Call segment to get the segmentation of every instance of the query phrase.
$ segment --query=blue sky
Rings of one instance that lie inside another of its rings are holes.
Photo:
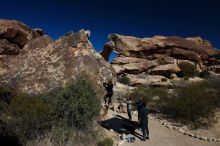
[[[77,31],[83,28],[91,30],[92,34],[90,39],[97,51],[101,51],[103,46],[108,41],[107,34],[115,33],[140,37],[151,37],[155,35],[174,36],[180,36],[184,37],[193,36],[201,36],[202,38],[210,40],[216,48],[220,48],[220,13],[219,2],[216,0],[171,0],[64,0],[60,1],[52,0],[2,0],[0,7],[0,18],[7,19],[14,19],[22,21],[26,24],[33,28],[41,28],[54,39],[56,39],[62,35],[69,31]]]

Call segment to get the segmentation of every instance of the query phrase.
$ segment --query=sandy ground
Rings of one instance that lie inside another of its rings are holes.
[[[144,145],[151,146],[220,146],[220,143],[210,142],[208,142],[193,138],[182,134],[176,131],[169,129],[165,127],[159,122],[153,119],[149,121],[150,139],[146,141],[142,141],[138,138],[135,139],[137,140],[133,143],[129,143],[125,142],[120,146],[146,146]],[[135,131],[141,134],[143,134],[139,131],[137,130]]]
[[[135,130],[136,136],[136,140],[132,143],[124,142],[119,145],[121,146],[220,146],[220,143],[218,142],[208,142],[190,137],[186,135],[180,133],[174,130],[166,128],[166,127],[162,125],[162,123],[154,119],[149,119],[149,125],[150,135],[150,139],[146,141],[142,141],[140,138],[142,134],[142,132],[137,129]],[[122,125],[124,124],[119,122],[121,122],[120,118],[118,119],[117,115],[123,117],[121,118],[126,118],[126,119],[124,119],[125,122],[129,122],[127,119],[127,115],[128,114],[118,114],[110,113],[109,117],[110,118],[105,121],[109,121],[113,126],[113,128],[112,128],[115,132],[115,128],[114,126],[120,126],[120,124]],[[137,121],[137,116],[134,116],[133,114],[133,121]]]

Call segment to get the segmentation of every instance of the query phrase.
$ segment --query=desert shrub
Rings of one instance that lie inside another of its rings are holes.
[[[205,79],[210,78],[211,75],[209,71],[207,70],[203,70],[203,71],[199,73],[199,76],[202,78],[207,78]]]
[[[163,98],[168,96],[168,93],[166,89],[154,88],[148,88],[138,87],[140,88],[133,89],[131,93],[129,95],[133,100],[137,101],[142,97],[143,97],[143,101],[148,103],[148,105],[151,104],[153,104],[155,98],[156,99]]]
[[[186,62],[181,62],[183,63],[179,63],[178,66],[181,70],[178,74],[178,76],[183,77],[194,77],[198,75],[199,74],[196,68],[196,66]]]
[[[57,144],[62,143],[68,144],[65,142],[76,141],[74,142],[88,143],[84,145],[86,145],[95,139],[96,131],[95,133],[93,122],[99,114],[100,104],[97,98],[91,82],[81,78],[73,82],[69,85],[62,89],[43,95],[37,95],[35,96],[27,94],[17,94],[10,100],[10,104],[3,106],[4,111],[1,113],[0,122],[0,129],[1,135],[11,135],[16,137],[24,144],[34,142],[31,140],[36,140],[37,137],[44,138],[45,133],[51,133],[50,137],[52,142]],[[90,141],[87,140],[89,136]]]
[[[97,146],[97,142],[98,140],[97,135],[97,131],[93,130],[94,131],[88,131],[84,132],[79,135],[75,134],[78,132],[74,130],[66,127],[55,127],[50,131],[49,131],[43,135],[40,135],[35,138],[36,139],[29,140],[26,144],[26,146]],[[102,134],[103,136],[103,133]]]
[[[130,84],[130,79],[126,76],[124,75],[120,77],[119,76],[118,81],[123,84],[128,85]]]
[[[220,95],[219,97],[220,93],[220,78],[218,77],[209,77],[211,78],[207,78],[209,79],[205,82],[207,87],[209,87],[209,92],[210,90],[213,95],[214,93],[214,96],[217,96],[217,100],[218,100],[216,104],[220,107]]]
[[[109,138],[105,138],[105,139],[99,142],[98,142],[97,146],[113,146],[114,142],[113,139]]]
[[[160,98],[157,102],[157,106],[161,112],[172,117],[173,118],[183,123],[190,124],[194,127],[207,126],[209,126],[214,120],[214,112],[217,106],[216,103],[218,95],[218,91],[213,89],[213,88],[208,87],[206,82],[197,84],[193,85],[190,85],[176,90],[177,94],[177,96],[168,96],[164,98]]]
[[[53,121],[54,121],[52,117],[53,107],[51,103],[45,98],[38,96],[34,96],[34,97],[27,94],[19,94],[12,98],[9,105],[5,108],[5,111],[1,118],[4,123],[5,123],[6,127],[6,134],[16,136],[20,141],[24,142],[28,139],[30,139],[37,135],[42,133],[49,129],[51,126]]]
[[[85,79],[78,79],[60,91],[60,92],[57,99],[56,108],[56,114],[57,112],[59,118],[69,127],[74,128],[78,130],[85,130],[89,128],[95,119],[99,114],[100,108],[100,103],[96,96],[96,94],[93,88],[92,83],[88,81]]]

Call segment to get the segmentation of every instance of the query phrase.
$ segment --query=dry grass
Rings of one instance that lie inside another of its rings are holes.
[[[94,128],[96,129],[95,131],[87,132],[82,132],[71,130],[73,131],[67,131],[64,129],[55,129],[50,132],[47,133],[43,136],[39,135],[36,139],[31,140],[26,143],[26,146],[96,146],[99,139],[103,139],[102,138],[103,133],[101,132],[100,128]]]

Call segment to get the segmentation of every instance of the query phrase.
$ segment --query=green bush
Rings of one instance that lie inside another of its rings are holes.
[[[105,138],[105,139],[99,142],[98,142],[97,146],[113,146],[114,142],[111,138]]]
[[[51,133],[52,128],[55,135],[49,137],[53,138],[59,136],[63,133],[62,138],[55,138],[55,143],[60,143],[60,140],[67,140],[73,138],[71,135],[74,135],[74,142],[80,139],[84,139],[90,137],[94,139],[94,134],[93,125],[95,119],[99,114],[100,107],[100,103],[96,96],[96,94],[91,83],[84,79],[80,78],[71,84],[60,90],[48,94],[35,96],[27,94],[17,94],[10,100],[10,104],[2,106],[3,111],[0,118],[0,134],[3,135],[15,136],[20,140],[22,144],[26,144],[28,141],[36,139],[36,137],[41,137],[47,133]],[[65,133],[60,132],[64,129]]]
[[[68,86],[63,89],[58,96],[57,102],[56,105],[56,111],[58,115],[59,113],[58,117],[64,121],[69,127],[75,128],[78,130],[85,130],[89,128],[95,119],[99,114],[100,108],[100,103],[96,96],[96,94],[94,90],[91,82],[87,81],[84,79],[79,79],[74,82]]]
[[[163,98],[168,96],[168,93],[166,89],[154,88],[146,88],[138,87],[140,88],[136,88],[133,90],[132,91],[129,95],[129,97],[133,98],[132,99],[137,101],[138,100],[142,97],[144,102],[147,102],[148,104],[152,103],[152,102],[154,99],[154,97]]]
[[[206,82],[206,86],[209,87],[209,92],[211,89],[212,93],[213,94],[215,95],[213,96],[217,96],[217,100],[218,100],[216,104],[220,107],[220,95],[219,97],[220,93],[220,78],[218,77],[210,77],[212,78],[208,78],[208,80]]]
[[[30,139],[37,135],[42,133],[51,128],[52,123],[54,119],[52,117],[53,108],[51,103],[48,100],[41,97],[31,97],[30,95],[26,94],[20,94],[18,95],[17,95],[11,100],[9,105],[5,108],[5,112],[3,113],[1,118],[2,120],[6,125],[6,134],[8,135],[12,135],[18,137],[20,141],[24,142],[28,139]]]
[[[124,76],[119,77],[118,81],[123,84],[128,85],[130,84],[130,80],[127,76],[123,75]]]
[[[186,78],[198,76],[199,74],[199,73],[196,68],[196,66],[186,62],[181,62],[183,63],[179,63],[178,66],[181,70],[178,74],[178,76],[183,77],[188,77]]]
[[[214,120],[213,121],[214,116],[214,112],[217,106],[216,102],[218,97],[218,90],[213,89],[213,88],[209,86],[208,87],[206,82],[202,83],[196,84],[195,85],[191,85],[176,90],[177,94],[176,96],[168,96],[164,98],[160,98],[157,102],[157,106],[160,111],[165,114],[170,116],[175,119],[181,122],[186,124],[190,124],[194,127],[196,128],[202,126],[209,126]]]

